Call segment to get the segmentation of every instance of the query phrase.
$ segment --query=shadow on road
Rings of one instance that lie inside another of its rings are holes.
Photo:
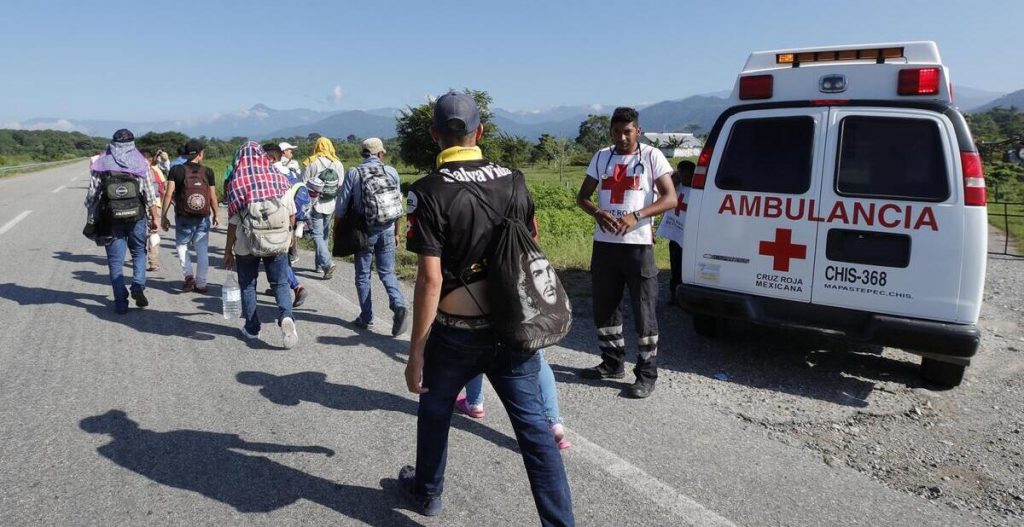
[[[244,340],[239,331],[232,327],[203,321],[198,318],[211,316],[205,313],[180,313],[155,309],[153,304],[144,309],[131,308],[127,314],[121,315],[115,313],[112,307],[112,296],[62,291],[43,288],[23,286],[11,283],[2,283],[0,287],[0,297],[16,302],[21,306],[61,304],[79,308],[104,321],[121,324],[140,332],[163,336],[174,336],[200,340],[212,340],[220,335]],[[277,349],[262,341],[249,341],[249,347],[256,349]]]
[[[858,344],[798,331],[784,331],[730,322],[723,337],[709,339],[699,336],[693,331],[691,317],[680,309],[666,305],[667,273],[663,272],[658,314],[660,331],[659,348],[659,368],[700,375],[720,381],[745,385],[752,388],[789,394],[852,407],[867,407],[869,398],[879,382],[891,382],[911,387],[923,386],[916,363],[881,356],[881,346]],[[573,298],[574,322],[572,330],[562,346],[594,355],[594,365],[601,361],[594,330],[589,282],[590,274],[586,271],[567,271],[559,274]],[[633,319],[627,290],[622,306],[624,331],[627,344],[627,360],[634,361],[637,353]],[[578,370],[552,364],[557,381],[595,384],[578,376]],[[631,382],[633,377],[627,372],[626,379],[615,384]]]
[[[316,338],[318,343],[343,347],[360,346],[380,351],[392,360],[401,364],[407,364],[408,341],[399,340],[389,335],[377,333],[372,330],[365,330],[357,327],[352,322],[344,321],[339,325],[353,331],[352,335],[343,337],[339,336],[320,336]],[[386,325],[384,329],[391,329]]]
[[[236,374],[236,380],[242,384],[261,387],[259,393],[268,400],[278,405],[295,406],[305,401],[321,405],[336,410],[361,412],[379,410],[403,413],[416,417],[418,407],[416,402],[390,393],[362,388],[357,386],[327,382],[327,375],[321,372],[303,372],[279,376],[264,372],[244,371]],[[472,419],[459,415],[453,415],[452,426],[477,436],[498,446],[518,453],[518,446],[515,440]]]
[[[297,446],[245,441],[235,434],[190,430],[159,432],[143,429],[121,410],[111,410],[106,413],[81,420],[78,427],[89,433],[110,435],[110,442],[97,448],[97,452],[118,465],[163,485],[198,493],[213,500],[226,504],[243,513],[266,513],[280,509],[303,499],[322,505],[350,518],[375,526],[412,526],[421,525],[396,510],[399,506],[397,494],[383,490],[335,483],[303,472],[261,456],[242,454],[235,450],[264,453],[309,453],[331,457],[335,452],[322,446]]]

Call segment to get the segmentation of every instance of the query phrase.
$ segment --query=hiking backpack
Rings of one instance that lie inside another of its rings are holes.
[[[318,174],[317,176],[323,183],[323,187],[320,193],[319,201],[327,202],[335,199],[337,195],[340,181],[340,176],[334,169],[330,161],[328,161],[328,165],[326,169]]]
[[[495,234],[484,256],[487,271],[486,285],[491,307],[489,316],[499,343],[513,353],[530,355],[540,349],[556,344],[568,333],[572,321],[571,304],[557,275],[521,218],[515,217],[516,194],[521,173],[513,172],[512,194],[505,212],[500,214],[472,185],[452,179],[473,195],[498,222]],[[468,288],[463,273],[460,279],[479,308],[479,303]]]
[[[194,216],[207,216],[211,213],[210,192],[210,186],[205,173],[206,168],[198,165],[194,166],[183,165],[185,172],[183,187],[177,194],[176,213]]]
[[[402,194],[398,184],[387,174],[382,164],[362,165],[357,167],[361,183],[361,198],[364,214],[368,225],[382,225],[398,219],[404,212]]]
[[[252,255],[259,257],[272,256],[287,252],[291,244],[290,210],[283,201],[284,198],[272,198],[265,200],[251,203],[241,211],[240,231],[248,243]]]
[[[104,210],[109,220],[114,223],[133,223],[146,215],[138,177],[131,174],[120,172],[109,172],[103,179],[103,192]]]

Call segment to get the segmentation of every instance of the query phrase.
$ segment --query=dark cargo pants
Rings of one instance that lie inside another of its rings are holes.
[[[594,242],[591,262],[593,314],[603,361],[609,369],[617,371],[623,368],[625,353],[625,343],[621,310],[624,287],[629,289],[633,315],[638,339],[639,356],[634,372],[638,378],[656,379],[658,331],[656,307],[658,293],[657,268],[652,245],[624,244],[601,242]]]

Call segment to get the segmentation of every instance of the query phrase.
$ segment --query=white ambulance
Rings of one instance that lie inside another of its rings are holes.
[[[681,298],[700,335],[713,336],[721,332],[723,319],[740,319],[763,325],[819,331],[855,340],[902,348],[922,357],[922,373],[927,381],[944,386],[957,386],[979,345],[978,319],[985,276],[987,244],[986,192],[980,159],[963,116],[955,108],[948,74],[934,42],[910,42],[758,52],[751,54],[734,88],[731,106],[718,119],[698,160],[684,234]]]

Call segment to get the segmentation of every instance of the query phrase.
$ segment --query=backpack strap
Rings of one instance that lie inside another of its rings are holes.
[[[520,221],[511,217],[511,213],[515,204],[517,189],[516,172],[512,173],[512,194],[506,212],[502,214],[484,198],[476,188],[463,182],[442,174],[442,178],[459,184],[461,188],[465,190],[475,197],[492,215],[492,219],[499,219],[507,221]],[[465,273],[471,269],[466,267],[458,276],[460,281],[481,313],[486,313],[481,304],[471,290],[466,280]],[[500,344],[496,339],[495,341],[496,345]]]

